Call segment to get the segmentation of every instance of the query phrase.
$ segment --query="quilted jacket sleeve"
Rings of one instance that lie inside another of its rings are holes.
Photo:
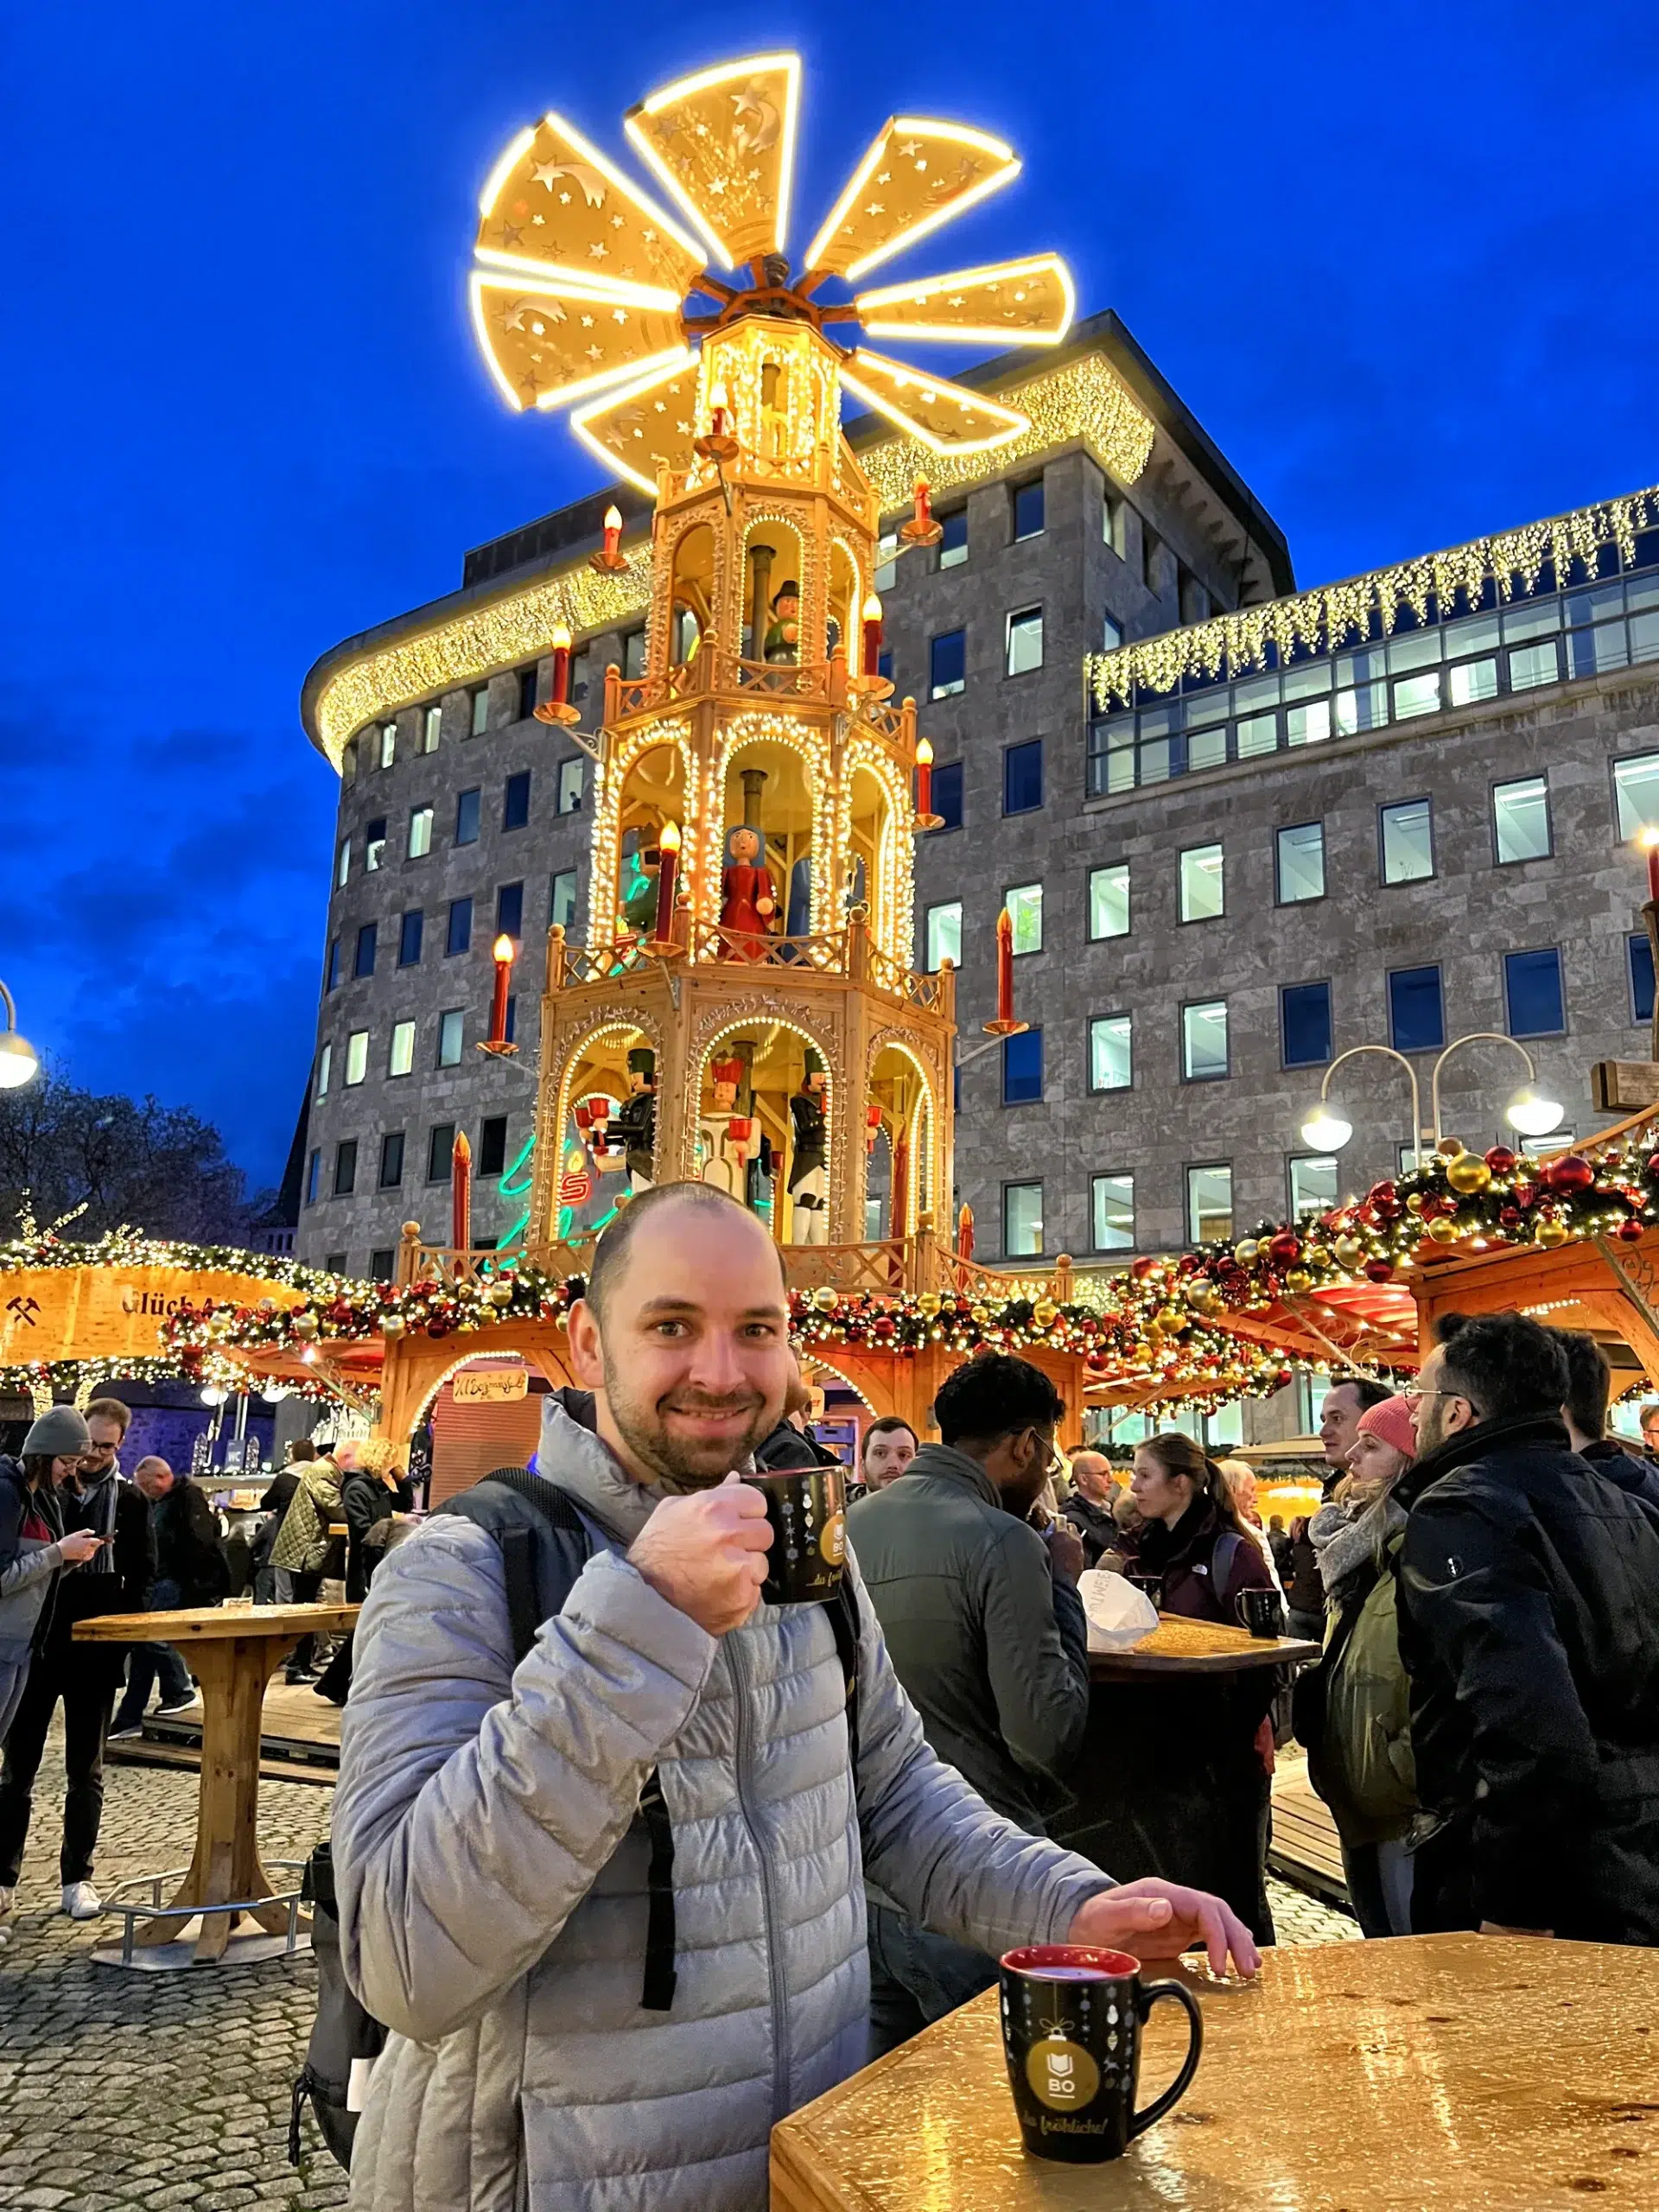
[[[346,1978],[372,2015],[405,2036],[429,2044],[467,2022],[525,1972],[557,1935],[623,1837],[636,1810],[641,1784],[697,1700],[715,1653],[715,1640],[654,1592],[626,1562],[602,1553],[592,1559],[514,1673],[499,1550],[487,1532],[446,1515],[392,1552],[377,1573],[357,1627],[332,1826]]]
[[[858,1799],[865,1872],[874,1885],[926,1928],[995,1955],[1020,1943],[1064,1941],[1080,1906],[1113,1882],[1090,1862],[1024,1831],[991,1809],[967,1782],[927,1746],[918,1715],[891,1666],[874,1609],[861,1587]],[[1048,1634],[1057,1637],[1051,1612]]]
[[[1071,1602],[1065,1613],[1070,1635],[1061,1633],[1056,1585],[1041,1539],[1034,1530],[1006,1515],[1007,1526],[985,1559],[982,1599],[988,1662],[1000,1732],[1009,1751],[1022,1767],[1053,1783],[1061,1783],[1080,1749],[1088,1716],[1089,1684],[1084,1623],[1080,1599],[1066,1586]]]

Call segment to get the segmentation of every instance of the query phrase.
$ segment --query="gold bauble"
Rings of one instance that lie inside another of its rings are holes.
[[[1450,1187],[1460,1195],[1475,1195],[1488,1188],[1491,1181],[1491,1172],[1481,1156],[1465,1153],[1452,1160],[1446,1167],[1446,1178]]]
[[[1453,1160],[1462,1156],[1465,1149],[1460,1141],[1450,1135],[1440,1138],[1436,1148],[1440,1155],[1446,1160]]]
[[[1442,1216],[1434,1217],[1427,1225],[1427,1232],[1430,1240],[1440,1245],[1448,1245],[1458,1241],[1462,1232],[1454,1220]]]
[[[513,1297],[513,1286],[511,1281],[498,1277],[490,1283],[486,1294],[490,1304],[499,1307],[504,1307],[512,1304]]]
[[[1534,1233],[1534,1242],[1544,1249],[1556,1249],[1567,1241],[1570,1234],[1568,1228],[1558,1219],[1546,1218],[1537,1224]]]
[[[982,1327],[988,1324],[990,1319],[989,1309],[982,1305],[976,1305],[970,1308],[969,1318],[976,1325]]]
[[[1424,1201],[1423,1193],[1417,1192],[1413,1192],[1407,1196],[1406,1203],[1407,1210],[1414,1215],[1421,1213]]]
[[[1252,1238],[1246,1238],[1235,1244],[1234,1255],[1240,1266],[1248,1267],[1253,1264],[1258,1257],[1260,1248],[1259,1242]]]
[[[1058,1317],[1059,1310],[1058,1306],[1051,1300],[1046,1299],[1037,1302],[1033,1308],[1033,1322],[1041,1329],[1049,1329]]]
[[[1313,1278],[1306,1269],[1293,1268],[1287,1272],[1284,1279],[1286,1289],[1294,1295],[1301,1295],[1313,1288]]]
[[[940,1294],[933,1292],[924,1292],[919,1294],[917,1301],[919,1311],[924,1317],[931,1319],[938,1314],[941,1302]]]
[[[1129,1354],[1129,1363],[1138,1368],[1148,1367],[1152,1363],[1153,1354],[1151,1348],[1144,1344],[1137,1344]]]
[[[318,1335],[319,1323],[314,1313],[302,1311],[296,1315],[292,1323],[292,1334],[302,1340],[313,1339]]]
[[[1364,1248],[1358,1237],[1344,1234],[1336,1238],[1332,1249],[1335,1258],[1343,1266],[1351,1267],[1361,1260],[1363,1255]]]
[[[1179,1334],[1188,1324],[1186,1316],[1173,1306],[1160,1310],[1153,1319],[1152,1326],[1160,1333],[1172,1336]]]
[[[401,1339],[405,1333],[407,1325],[403,1316],[394,1313],[383,1316],[379,1324],[380,1332],[385,1340],[391,1342]]]
[[[835,1311],[838,1302],[838,1294],[832,1286],[823,1285],[812,1293],[812,1304],[818,1312],[827,1314]]]

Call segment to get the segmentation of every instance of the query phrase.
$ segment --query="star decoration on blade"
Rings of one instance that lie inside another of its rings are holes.
[[[862,338],[1003,345],[1056,345],[1066,335],[1076,306],[1066,265],[1052,254],[870,289],[859,288],[868,274],[1013,181],[1021,164],[1007,144],[970,126],[914,115],[891,118],[868,147],[803,255],[803,274],[792,279],[786,257],[803,67],[794,54],[750,55],[698,72],[653,92],[625,117],[626,137],[675,212],[671,214],[556,112],[519,133],[499,158],[483,190],[470,288],[474,328],[499,389],[514,408],[573,405],[572,427],[607,464],[654,493],[658,471],[691,464],[697,342],[707,334],[753,311],[809,322],[836,348],[843,385],[926,448],[943,452],[994,448],[1029,429],[1028,417],[978,392],[874,352]]]

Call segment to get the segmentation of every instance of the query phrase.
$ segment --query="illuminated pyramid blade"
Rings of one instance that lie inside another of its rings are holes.
[[[965,453],[989,449],[1011,441],[1030,427],[1030,418],[967,388],[859,347],[841,370],[842,385],[931,450]]]
[[[686,348],[677,359],[618,390],[608,391],[573,410],[570,427],[607,469],[619,474],[650,496],[657,493],[658,470],[684,471],[693,466],[697,378],[697,357]]]
[[[685,351],[677,310],[623,304],[608,293],[580,288],[573,280],[554,277],[539,281],[489,269],[474,269],[470,280],[471,302],[475,332],[503,396],[517,408],[556,406],[664,365]]]
[[[543,276],[560,272],[644,304],[675,308],[705,262],[704,250],[567,122],[550,113],[537,127],[520,132],[499,160],[482,194],[476,249],[479,260]]]
[[[1075,294],[1068,270],[1059,257],[1050,253],[1025,261],[957,272],[856,296],[855,303],[861,326],[871,336],[927,339],[969,343],[1057,344],[1064,338],[1075,314]]]
[[[720,65],[663,87],[628,113],[624,125],[632,143],[723,265],[730,267],[785,248],[799,98],[800,61],[794,54],[774,54]]]
[[[805,267],[815,276],[835,274],[853,281],[955,217],[1018,175],[1021,165],[1008,146],[986,134],[954,123],[913,118],[891,119],[867,152],[807,251]]]

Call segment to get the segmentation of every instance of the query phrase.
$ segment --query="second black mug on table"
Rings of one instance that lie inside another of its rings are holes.
[[[1235,1607],[1242,1624],[1255,1639],[1277,1639],[1284,1633],[1285,1616],[1283,1601],[1277,1590],[1255,1588],[1242,1592],[1235,1601]]]
[[[840,1588],[846,1549],[843,1474],[838,1464],[756,1472],[743,1478],[762,1493],[772,1535],[761,1599],[769,1605],[823,1603],[835,1599]]]

